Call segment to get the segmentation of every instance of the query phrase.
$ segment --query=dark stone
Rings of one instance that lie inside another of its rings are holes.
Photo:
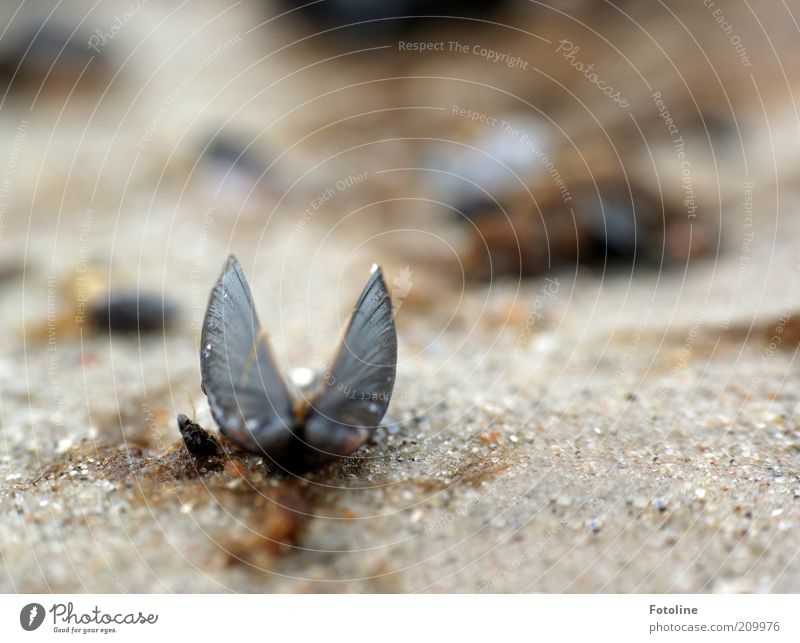
[[[102,332],[123,333],[148,333],[166,330],[178,316],[178,306],[161,294],[133,291],[113,292],[91,303],[89,307],[88,315],[92,327]]]

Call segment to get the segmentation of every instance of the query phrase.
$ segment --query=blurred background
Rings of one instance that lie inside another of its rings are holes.
[[[797,454],[794,378],[798,273],[798,31],[798,3],[601,0],[460,2],[408,0],[76,1],[3,1],[0,16],[0,315],[7,329],[0,340],[1,502],[12,518],[0,527],[4,591],[116,591],[705,591],[798,591]],[[215,430],[199,386],[197,342],[210,289],[230,252],[242,261],[281,367],[324,367],[372,263],[382,264],[392,293],[400,342],[397,388],[385,426],[353,462],[294,478],[249,455],[198,464],[182,450],[174,418],[182,411]]]

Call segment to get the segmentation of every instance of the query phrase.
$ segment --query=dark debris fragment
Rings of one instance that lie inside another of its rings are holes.
[[[179,414],[177,418],[178,427],[186,447],[189,453],[195,456],[202,457],[219,455],[222,450],[219,440],[212,434],[193,421],[183,414]]]

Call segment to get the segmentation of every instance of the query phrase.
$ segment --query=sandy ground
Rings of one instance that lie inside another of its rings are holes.
[[[313,132],[348,109],[336,101],[290,110],[347,78],[320,73],[319,87],[302,74],[264,93],[251,91],[256,71],[231,80],[258,46],[246,29],[256,18],[221,9],[170,22],[170,5],[135,16],[111,45],[133,54],[127,81],[100,99],[95,94],[43,99],[30,111],[31,94],[6,100],[0,114],[8,139],[0,159],[9,177],[0,229],[0,400],[0,590],[23,592],[800,592],[800,438],[796,354],[798,343],[798,191],[788,182],[777,192],[759,182],[749,210],[740,183],[725,209],[725,245],[709,259],[663,271],[605,272],[600,268],[567,269],[522,281],[464,282],[456,256],[464,229],[432,209],[408,171],[412,143],[356,146],[389,135],[406,116],[369,115],[337,126],[349,146]],[[237,253],[251,281],[259,312],[284,369],[324,364],[373,261],[383,263],[396,302],[400,352],[396,390],[385,424],[355,457],[297,477],[232,448],[222,457],[194,460],[182,447],[174,417],[181,411],[214,428],[199,387],[198,334],[208,294],[229,252]],[[77,301],[109,286],[164,293],[180,306],[181,316],[168,333],[107,336],[75,322]],[[238,129],[257,126],[268,142],[258,150],[290,150],[275,167],[276,178],[250,192],[246,181],[218,189],[220,174],[197,160],[209,134],[235,114]],[[237,55],[167,57],[164,53],[209,45],[240,47]],[[275,53],[268,68],[276,79],[298,64]],[[289,112],[294,129],[272,127],[272,119]],[[278,28],[267,39],[272,49],[291,37]],[[341,71],[355,83],[369,64]],[[313,200],[327,194],[323,207],[304,217]]]

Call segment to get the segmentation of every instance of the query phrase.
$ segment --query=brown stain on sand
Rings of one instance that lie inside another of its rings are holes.
[[[303,536],[315,517],[339,512],[338,504],[344,497],[336,481],[367,476],[371,467],[369,459],[349,458],[339,463],[332,463],[300,477],[281,472],[259,457],[239,450],[223,436],[221,454],[206,456],[193,456],[186,449],[182,440],[177,440],[158,453],[149,453],[139,446],[124,447],[86,441],[44,464],[38,475],[15,485],[20,491],[46,485],[57,485],[66,480],[79,484],[89,484],[102,480],[116,483],[114,492],[132,505],[170,514],[186,513],[214,506],[221,510],[220,528],[207,531],[215,543],[224,565],[240,565],[258,570],[271,568],[277,556],[292,555],[302,544]],[[513,466],[514,456],[505,442],[489,453],[469,458],[453,468],[447,479],[432,477],[417,477],[411,482],[427,493],[465,485],[477,487]]]

